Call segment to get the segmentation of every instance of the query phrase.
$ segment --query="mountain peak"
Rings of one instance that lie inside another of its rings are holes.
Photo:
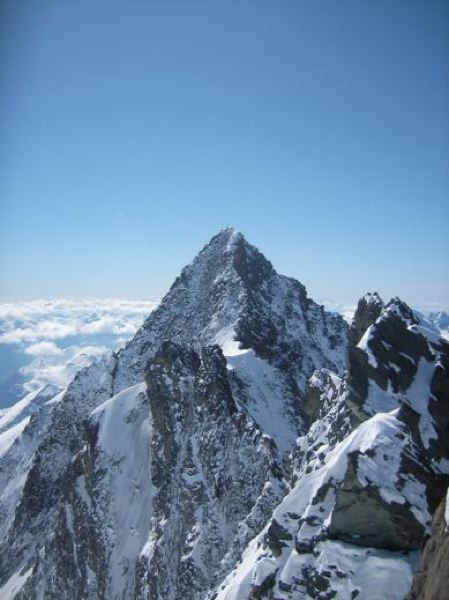
[[[307,297],[306,289],[300,282],[277,273],[268,259],[237,230],[230,227],[219,231],[203,248],[190,264],[184,268],[157,309],[153,312],[128,346],[126,352],[137,365],[133,372],[139,373],[145,362],[161,340],[169,339],[194,346],[198,350],[204,345],[219,344],[226,356],[249,354],[245,360],[250,360],[251,352],[257,357],[279,365],[285,370],[294,369],[295,396],[303,393],[308,378],[316,368],[324,367],[339,371],[343,367],[347,326],[341,317],[324,312],[320,306]],[[130,370],[127,366],[126,373],[119,367],[118,386],[131,385]]]
[[[383,302],[381,298],[377,292],[373,292],[367,292],[363,298],[366,304],[375,304],[382,305],[383,307]]]
[[[398,317],[406,322],[410,324],[414,324],[418,323],[418,322],[411,308],[403,301],[398,297],[394,297],[385,305],[384,310],[386,316],[394,316]]]
[[[234,255],[238,250],[244,247],[249,250],[258,251],[257,248],[249,243],[241,232],[232,227],[226,227],[213,236],[209,241],[202,249],[196,258],[204,256],[209,256],[211,253],[216,254],[218,253],[230,256]]]
[[[274,272],[272,265],[260,251],[246,240],[242,233],[231,227],[222,230],[212,237],[190,264],[185,267],[171,288],[182,286],[191,285],[195,280],[194,287],[201,286],[205,292],[221,281],[236,282],[237,280],[247,288],[253,288],[260,285],[270,277]]]
[[[356,346],[359,342],[368,328],[375,322],[380,315],[384,307],[384,304],[377,292],[372,293],[368,292],[359,300],[356,312],[350,329],[348,335],[348,339],[352,345]]]
[[[241,243],[250,246],[241,232],[232,227],[226,227],[213,236],[200,252],[197,258],[212,253],[232,254],[238,244]]]
[[[232,226],[227,226],[223,228],[222,228],[218,233],[214,235],[212,239],[216,238],[217,237],[226,238],[230,239],[236,237],[243,237],[243,234],[238,230]]]

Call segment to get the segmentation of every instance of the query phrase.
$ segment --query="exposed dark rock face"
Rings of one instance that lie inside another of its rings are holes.
[[[377,292],[372,293],[367,293],[364,297],[359,300],[357,308],[350,328],[348,332],[348,339],[351,345],[356,346],[359,342],[368,328],[375,322],[380,315],[383,308],[384,304]]]
[[[47,395],[39,393],[25,409],[4,423],[0,430],[0,434],[8,431],[8,429],[20,425],[21,420],[28,421],[21,437],[21,443],[12,445],[0,458],[0,539],[2,539],[14,520],[16,506],[23,490],[24,480],[17,480],[17,472],[27,472],[31,467],[36,449],[46,432],[50,422],[52,409],[46,403],[49,399]]]
[[[146,560],[142,556],[138,561],[141,572],[145,561],[146,577],[139,580],[135,597],[160,599],[171,598],[197,598],[218,577],[227,561],[234,562],[238,556],[237,550],[251,540],[281,498],[284,486],[275,446],[239,408],[233,397],[223,354],[217,346],[204,348],[199,355],[171,342],[165,342],[149,365],[146,377],[154,428],[151,447],[152,461],[152,483],[154,488],[152,520],[158,523],[153,536],[154,548]]]
[[[348,455],[348,466],[343,483],[335,491],[336,500],[328,532],[329,539],[337,539],[357,545],[394,550],[404,550],[419,549],[425,532],[424,526],[410,513],[409,506],[394,501],[389,503],[384,501],[377,487],[369,484],[362,486],[357,475],[358,459],[357,453]]]
[[[449,533],[447,524],[444,516],[445,510],[446,498],[440,504],[435,513],[432,526],[432,534],[425,544],[417,573],[416,574],[411,589],[405,600],[444,600],[449,597]]]

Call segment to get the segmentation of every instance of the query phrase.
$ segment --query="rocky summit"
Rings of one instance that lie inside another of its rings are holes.
[[[157,308],[125,347],[80,371],[65,391],[55,396],[33,393],[0,415],[0,599],[88,599],[217,600],[366,598],[372,600],[415,598],[421,589],[442,590],[447,579],[442,558],[447,550],[447,528],[441,525],[449,479],[449,343],[438,334],[438,329],[396,297],[386,304],[375,292],[361,299],[351,326],[310,299],[302,283],[277,273],[269,261],[235,229],[226,229],[217,234],[181,273]]]

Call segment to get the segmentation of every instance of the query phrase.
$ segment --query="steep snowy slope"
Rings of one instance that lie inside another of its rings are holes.
[[[359,344],[349,348],[348,371],[343,379],[327,371],[318,372],[310,379],[309,404],[318,408],[317,418],[307,435],[298,440],[294,485],[278,507],[262,533],[251,542],[244,554],[241,562],[210,597],[218,599],[263,598],[290,599],[299,598],[404,598],[410,586],[419,547],[429,530],[432,513],[446,491],[449,469],[449,345],[419,324],[411,310],[396,298],[384,307],[380,300],[371,296],[359,303],[356,319],[362,317],[368,327],[365,332],[359,330]],[[372,306],[376,300],[378,317],[371,325],[365,309]],[[359,329],[356,321],[352,330]]]
[[[308,377],[317,369],[326,368],[343,372],[347,326],[341,317],[329,313],[309,299],[302,284],[276,273],[270,263],[236,231],[226,229],[212,239],[190,266],[186,267],[161,303],[126,348],[79,372],[60,401],[48,406],[49,423],[40,430],[28,459],[14,461],[14,454],[29,433],[30,422],[12,443],[8,478],[21,480],[19,504],[6,507],[14,517],[0,546],[0,586],[16,590],[24,598],[77,598],[81,596],[105,598],[203,598],[208,588],[230,569],[249,540],[258,533],[281,498],[287,475],[285,457],[298,435],[305,432],[310,416],[302,409]]]
[[[11,408],[1,411],[0,420],[0,539],[2,539],[12,522],[17,503],[25,483],[26,475],[31,467],[35,451],[44,437],[51,419],[50,415],[55,404],[61,400],[62,393],[50,398],[46,395],[47,388],[37,394],[33,392],[28,394]]]

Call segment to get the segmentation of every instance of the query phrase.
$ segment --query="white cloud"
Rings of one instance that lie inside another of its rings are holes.
[[[59,352],[51,354],[36,354],[33,361],[20,369],[21,374],[25,376],[26,380],[23,386],[24,392],[34,392],[47,386],[51,386],[56,391],[64,389],[73,378],[77,371],[85,367],[108,351],[105,346],[98,346],[91,345],[87,346],[73,346],[63,349],[54,346]],[[35,345],[44,348],[48,342],[43,342]],[[55,345],[50,342],[49,345]]]
[[[128,300],[84,300],[80,301],[70,300],[37,300],[32,302],[10,303],[0,304],[0,343],[9,344],[23,344],[41,341],[62,339],[75,335],[95,335],[99,334],[124,335],[131,336],[137,329],[148,315],[158,304],[157,300],[132,301]]]
[[[109,350],[121,347],[132,336],[152,310],[158,305],[158,300],[84,300],[59,299],[55,300],[41,300],[13,303],[0,303],[0,344],[9,344],[12,352],[24,353],[30,357],[30,362],[19,370],[24,379],[23,392],[36,391],[46,386],[51,386],[57,390],[65,388],[78,370],[86,366]],[[71,341],[70,336],[78,336],[76,343],[67,347],[67,343]]]
[[[54,343],[44,341],[33,344],[29,346],[25,349],[25,353],[30,355],[37,356],[53,356],[62,355],[63,351]]]
[[[138,317],[131,318],[125,323],[122,318],[119,322],[111,316],[105,316],[89,323],[83,324],[80,328],[79,332],[85,334],[110,333],[121,335],[128,334],[132,335],[141,323],[142,319]]]
[[[32,323],[28,326],[23,327],[13,328],[0,335],[0,343],[18,343],[33,342],[42,339],[60,339],[77,333],[77,328],[74,324],[68,325],[55,321],[48,320],[38,323]]]
[[[429,302],[425,303],[420,303],[414,307],[426,314],[432,312],[436,312],[443,311],[449,313],[449,303],[433,302]]]
[[[332,299],[326,298],[322,298],[317,300],[317,302],[323,305],[327,311],[336,312],[342,315],[346,321],[350,322],[354,315],[356,309],[356,305],[351,304],[347,304],[343,302]]]

